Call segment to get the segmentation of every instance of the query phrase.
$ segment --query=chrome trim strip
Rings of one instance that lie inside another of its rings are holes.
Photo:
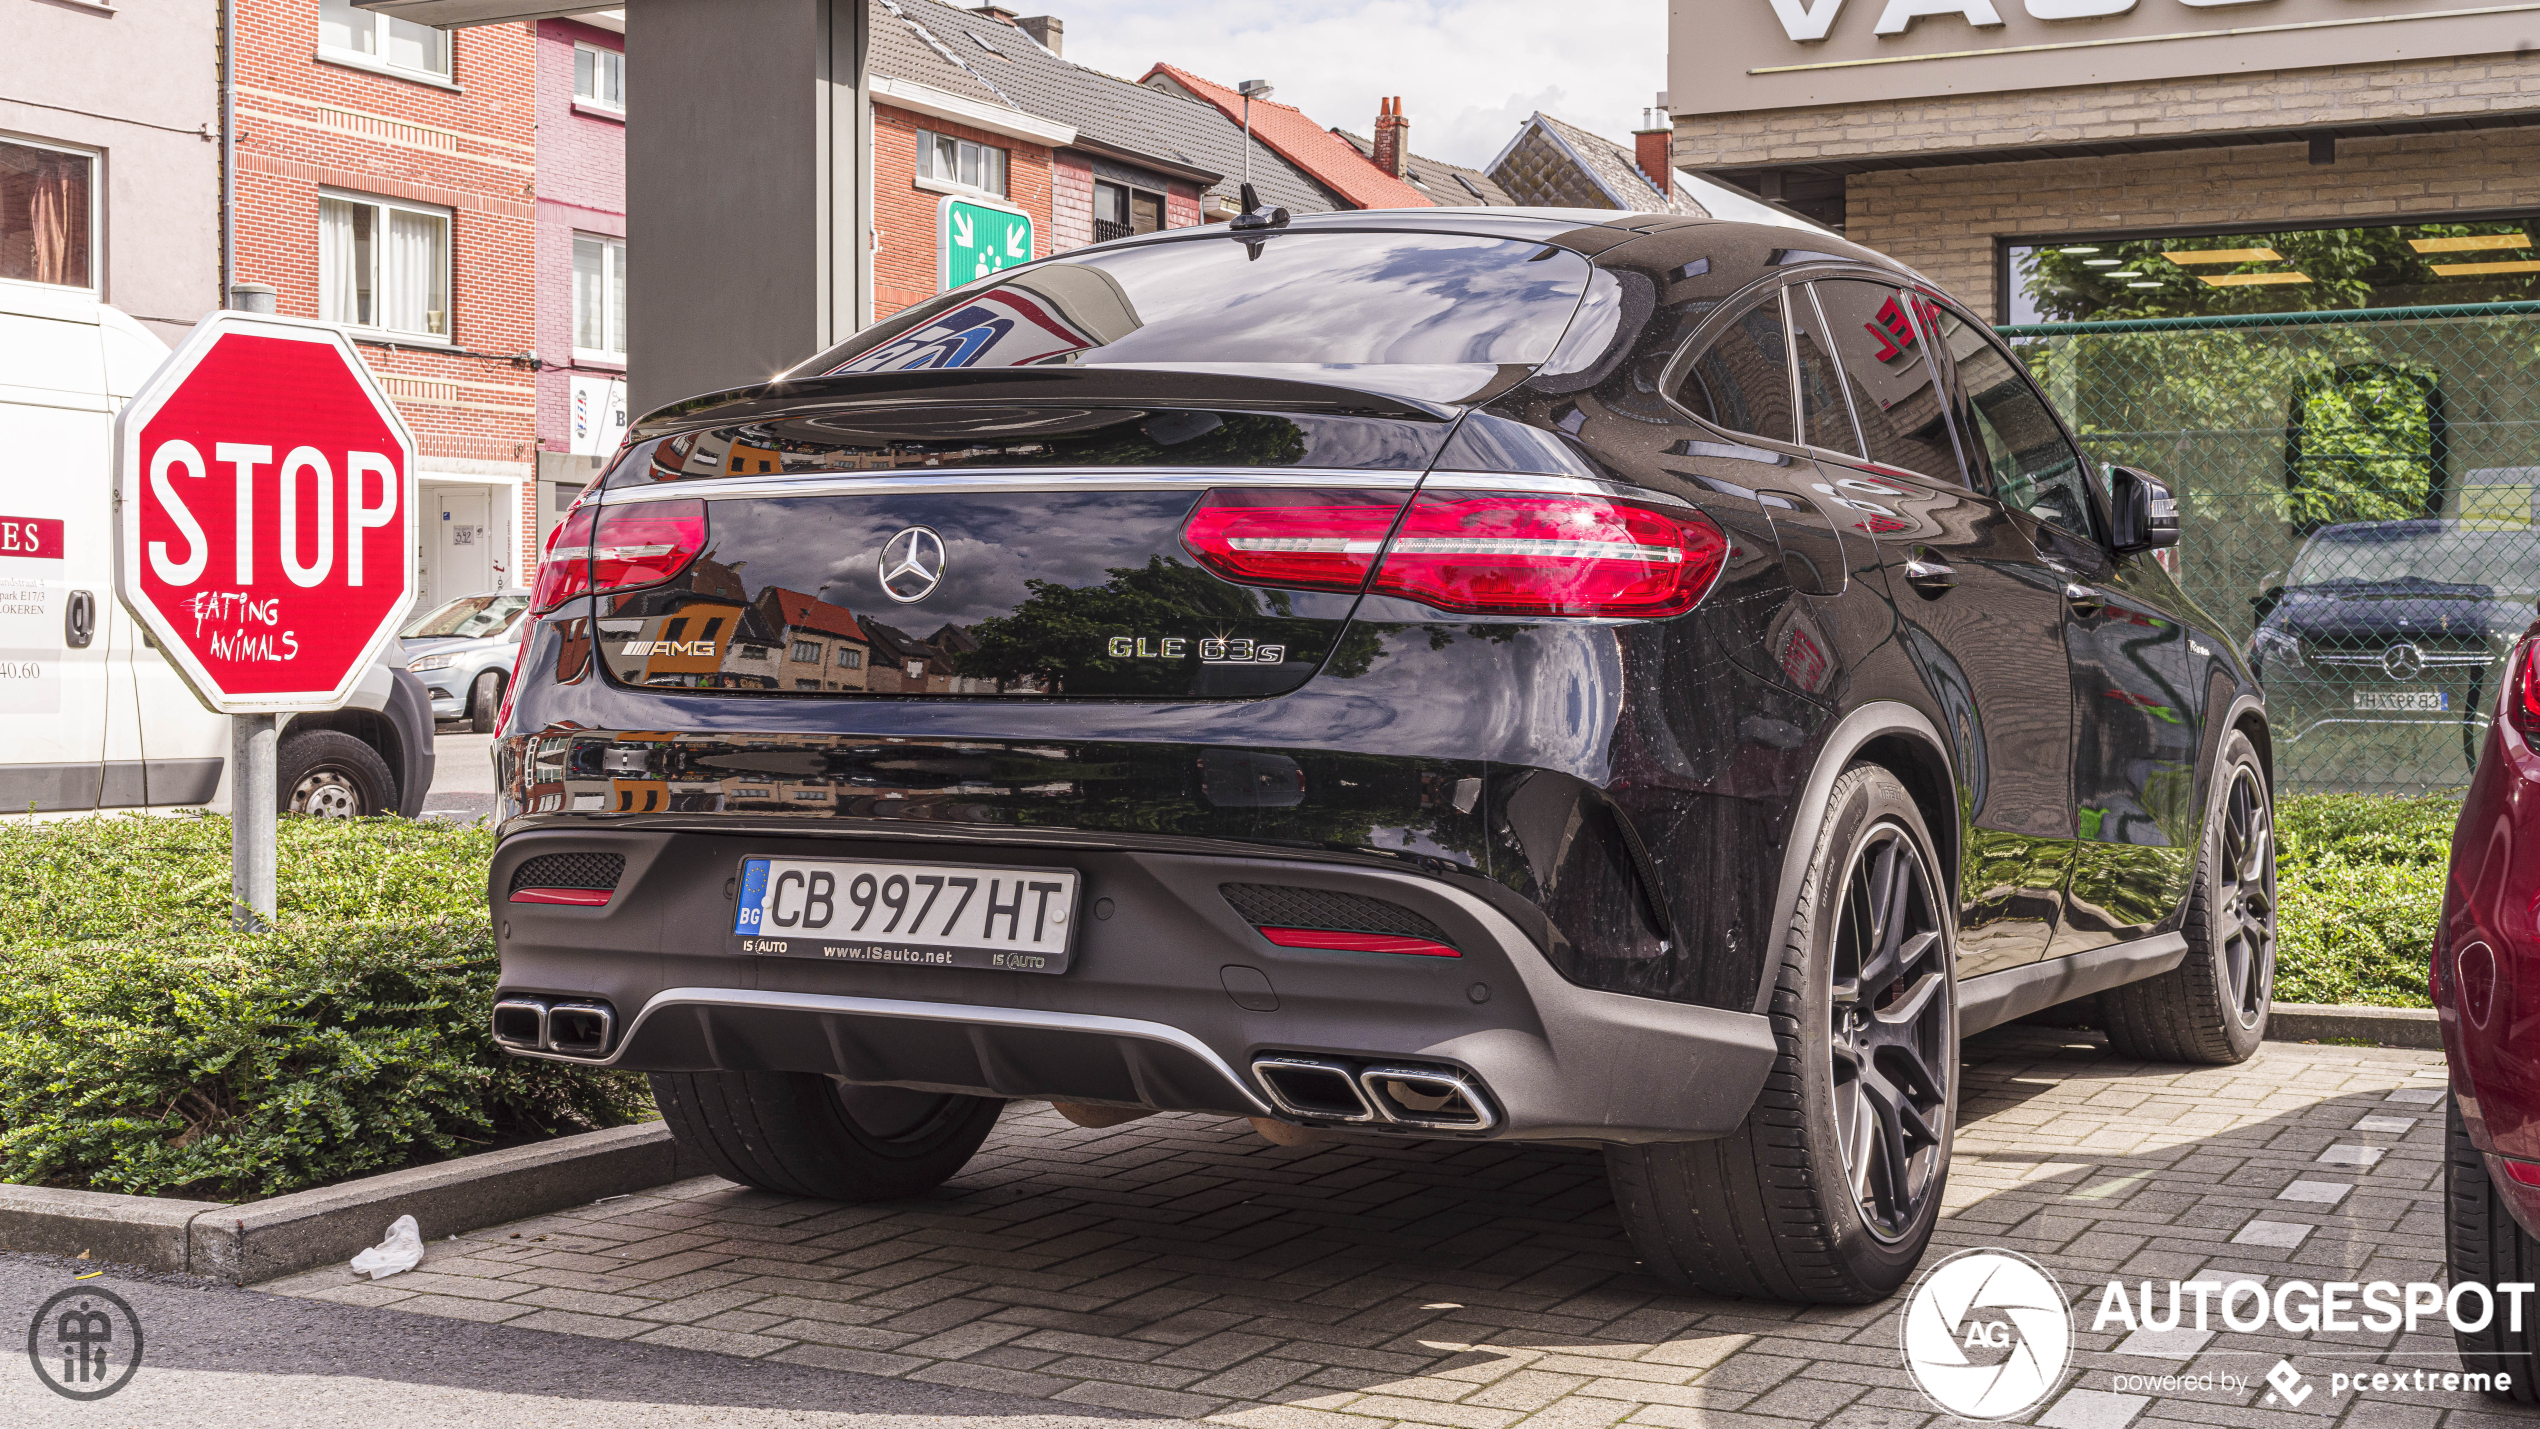
[[[1591,478],[1486,472],[1431,471],[1425,489],[1432,491],[1469,490],[1604,496],[1641,503],[1695,509],[1693,503],[1672,493]]]
[[[699,478],[628,488],[606,488],[598,495],[602,504],[689,499],[733,499],[810,496],[855,496],[1065,491],[1199,490],[1214,486],[1293,488],[1342,485],[1381,490],[1412,490],[1420,484],[1421,471],[1314,468],[1158,468],[1008,468],[904,469],[890,474],[715,477]]]
[[[666,989],[650,998],[620,1038],[617,1050],[604,1060],[547,1054],[550,1059],[597,1067],[613,1066],[655,1013],[677,1007],[698,1006],[900,1018],[905,1020],[1086,1033],[1162,1043],[1195,1057],[1221,1075],[1262,1116],[1276,1115],[1229,1065],[1202,1041],[1178,1028],[1148,1021],[1099,1015],[847,996],[689,987]]]

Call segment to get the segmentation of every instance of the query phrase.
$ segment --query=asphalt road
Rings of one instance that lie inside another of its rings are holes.
[[[497,790],[490,752],[493,735],[469,733],[464,721],[443,723],[435,740],[436,772],[425,802],[424,817],[468,821],[491,814]]]
[[[535,1426],[539,1429],[652,1429],[656,1426],[837,1426],[841,1429],[941,1429],[969,1422],[982,1429],[1095,1429],[1129,1419],[1176,1423],[1106,1410],[1053,1414],[1047,1402],[770,1361],[260,1294],[183,1278],[112,1267],[91,1281],[73,1279],[94,1266],[47,1257],[0,1253],[0,1341],[11,1348],[0,1370],[0,1425],[131,1429],[283,1429],[423,1429],[427,1426]],[[20,1352],[24,1326],[49,1296],[76,1283],[109,1289],[133,1306],[144,1332],[143,1365],[124,1389],[95,1402],[70,1401],[44,1386]]]

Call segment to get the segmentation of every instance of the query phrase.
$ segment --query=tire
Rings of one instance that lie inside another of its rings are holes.
[[[2245,1062],[2263,1041],[2269,1014],[2276,953],[2276,867],[2271,798],[2264,771],[2247,736],[2236,729],[2225,736],[2183,930],[2189,945],[2186,957],[2169,972],[2099,994],[2099,1019],[2113,1050],[2141,1060],[2223,1065]]]
[[[1882,767],[1857,764],[1838,778],[1775,973],[1769,1013],[1778,1053],[1758,1100],[1736,1131],[1716,1141],[1605,1148],[1617,1209],[1647,1268],[1670,1286],[1732,1296],[1804,1303],[1868,1303],[1894,1294],[1919,1263],[1939,1214],[1954,1131],[1958,1078],[1954,905],[1920,813],[1901,783]]]
[[[2457,1106],[2447,1102],[2445,1200],[2449,1280],[2454,1286],[2473,1281],[2491,1287],[2503,1283],[2540,1281],[2540,1244],[2520,1227],[2501,1200],[2489,1176],[2485,1159],[2469,1138]],[[2501,1305],[2484,1330],[2454,1332],[2463,1370],[2511,1377],[2507,1389],[2489,1389],[2489,1398],[2528,1405],[2540,1404],[2540,1316],[2525,1313],[2521,1330],[2509,1329]]]
[[[471,684],[466,710],[471,732],[482,734],[494,731],[501,704],[503,677],[500,672],[490,669],[480,673]]]
[[[373,748],[354,736],[338,730],[319,729],[291,733],[283,739],[277,751],[277,787],[279,812],[341,818],[378,816],[395,811],[395,782],[384,760]]]
[[[983,1143],[1004,1104],[1000,1099],[848,1085],[821,1074],[770,1072],[652,1073],[653,1095],[676,1141],[725,1178],[777,1194],[851,1202],[887,1201],[919,1195],[957,1174]]]

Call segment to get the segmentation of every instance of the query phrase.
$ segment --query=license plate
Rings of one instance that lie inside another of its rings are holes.
[[[2398,692],[2355,692],[2352,696],[2352,708],[2361,711],[2388,712],[2442,712],[2450,709],[2449,693],[2437,691],[2402,691]]]
[[[1058,973],[1067,969],[1079,874],[1067,869],[769,858],[744,860],[733,933],[739,953],[820,958],[854,962]]]

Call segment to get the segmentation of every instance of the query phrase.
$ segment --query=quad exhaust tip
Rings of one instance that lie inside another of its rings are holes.
[[[515,997],[496,1001],[492,1011],[492,1032],[497,1043],[510,1051],[581,1058],[605,1057],[615,1036],[614,1009],[606,1002]]]
[[[1257,1057],[1251,1066],[1278,1110],[1301,1121],[1362,1125],[1383,1123],[1431,1130],[1481,1132],[1493,1129],[1498,1121],[1475,1077],[1451,1067],[1388,1064],[1359,1066],[1344,1062],[1286,1055]]]

